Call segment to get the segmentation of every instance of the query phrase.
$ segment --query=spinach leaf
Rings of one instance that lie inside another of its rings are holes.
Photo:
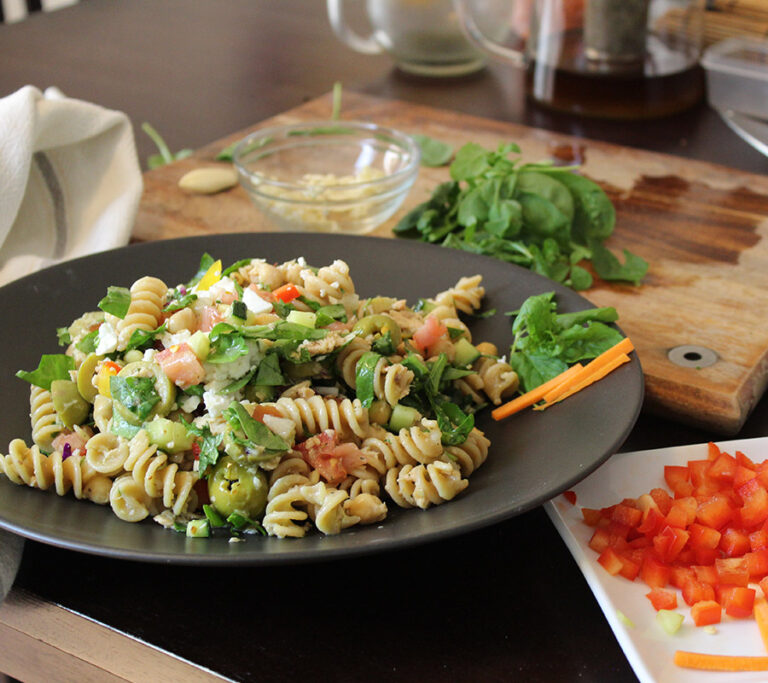
[[[249,350],[246,340],[243,334],[233,326],[227,323],[217,323],[212,329],[209,334],[210,348],[206,362],[217,364],[230,363],[247,354]]]
[[[241,430],[245,435],[247,440],[256,446],[261,447],[273,453],[289,450],[290,446],[281,437],[270,430],[266,425],[254,419],[240,403],[233,401],[225,411],[225,415],[230,424]]]
[[[412,136],[421,150],[421,165],[428,167],[437,167],[446,165],[451,159],[454,150],[453,146],[446,142],[440,141],[423,134],[416,134]]]
[[[93,353],[98,343],[98,329],[83,336],[75,345],[78,350],[86,354]]]
[[[142,422],[149,416],[154,406],[160,401],[160,397],[155,387],[155,377],[140,377],[130,376],[126,377],[112,376],[110,380],[110,391],[113,399],[121,404]]]
[[[57,338],[59,346],[68,346],[72,341],[70,332],[68,327],[61,327],[56,330],[57,334]]]
[[[126,346],[125,351],[142,348],[148,346],[159,335],[165,332],[167,328],[167,322],[165,322],[153,330],[147,330],[137,329],[133,331]]]
[[[287,383],[280,366],[278,354],[273,352],[266,355],[259,365],[255,383],[264,386],[281,386]]]
[[[115,316],[118,318],[123,319],[127,313],[130,305],[131,298],[129,289],[124,287],[108,286],[107,295],[98,302],[98,307],[105,312]]]
[[[614,254],[602,245],[597,243],[592,243],[592,262],[598,275],[605,280],[623,280],[633,282],[637,286],[648,271],[648,262],[625,249],[623,250],[625,261],[622,265]]]
[[[365,408],[370,407],[375,398],[374,388],[376,376],[376,368],[382,356],[372,351],[368,351],[363,354],[358,361],[355,372],[355,384],[357,397]]]
[[[64,354],[43,354],[39,362],[38,368],[32,372],[20,370],[16,373],[16,377],[47,390],[50,390],[51,382],[55,380],[70,379],[70,371],[75,369],[75,363],[73,358]]]
[[[182,416],[181,421],[184,425],[188,433],[196,437],[196,442],[199,449],[199,454],[198,471],[201,477],[204,476],[209,467],[214,467],[218,461],[219,455],[219,447],[223,438],[223,434],[213,435],[208,426],[198,427],[193,423],[185,421]]]

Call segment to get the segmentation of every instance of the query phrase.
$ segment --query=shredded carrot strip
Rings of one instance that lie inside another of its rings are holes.
[[[575,377],[568,384],[571,386],[561,386],[550,392],[544,396],[545,403],[533,407],[536,410],[542,410],[570,396],[602,378],[624,363],[631,361],[628,355],[623,354],[603,365],[587,376]]]
[[[532,405],[543,398],[548,391],[565,381],[570,377],[580,371],[584,367],[578,363],[541,385],[517,397],[493,410],[491,414],[495,420],[500,420]]]
[[[697,653],[677,650],[674,656],[674,663],[681,667],[700,670],[723,671],[768,671],[768,656],[735,656]]]
[[[757,598],[754,603],[753,612],[766,650],[768,650],[768,603],[765,598]]]

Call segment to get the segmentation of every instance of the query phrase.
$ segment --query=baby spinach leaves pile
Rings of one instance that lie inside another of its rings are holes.
[[[509,362],[519,376],[521,393],[531,390],[567,370],[569,366],[580,361],[594,358],[621,340],[623,335],[609,324],[619,319],[616,311],[613,307],[594,308],[571,313],[558,314],[553,291],[527,298],[519,310],[509,314],[515,317],[512,326],[513,340],[510,350]]]
[[[489,256],[520,265],[578,290],[588,289],[592,284],[592,274],[578,263],[588,259],[598,276],[604,279],[639,283],[647,271],[648,262],[624,249],[624,264],[602,244],[614,232],[615,208],[599,184],[573,172],[573,167],[560,167],[547,163],[520,163],[520,158],[510,159],[510,154],[520,154],[520,148],[514,143],[500,145],[496,151],[489,151],[474,142],[460,148],[450,167],[451,180],[437,186],[430,199],[413,209],[395,227],[394,234]]]

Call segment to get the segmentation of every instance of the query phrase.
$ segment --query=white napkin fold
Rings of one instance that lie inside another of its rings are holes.
[[[131,124],[126,115],[91,103],[65,97],[58,89],[50,88],[43,93],[35,87],[27,86],[0,100],[0,285],[54,263],[128,244],[143,186]]]
[[[131,233],[143,187],[131,124],[125,114],[82,101],[69,98],[53,87],[43,93],[30,85],[0,100],[0,285],[54,263],[127,244]],[[0,603],[10,590],[20,563],[24,542],[22,538],[0,530]]]

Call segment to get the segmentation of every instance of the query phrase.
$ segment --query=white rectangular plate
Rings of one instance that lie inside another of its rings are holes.
[[[650,589],[638,578],[633,583],[622,577],[609,575],[597,562],[597,554],[587,546],[594,530],[582,522],[581,507],[602,508],[619,502],[626,497],[635,498],[655,487],[667,488],[663,476],[663,466],[670,464],[685,464],[688,460],[707,459],[707,443],[695,445],[616,454],[601,467],[572,489],[577,495],[576,505],[572,505],[561,495],[546,504],[545,508],[568,547],[590,586],[634,671],[642,683],[712,683],[768,681],[768,672],[740,673],[702,672],[676,667],[673,662],[674,651],[683,650],[713,654],[766,656],[767,654],[754,619],[732,619],[724,614],[722,623],[716,626],[717,634],[710,634],[693,624],[689,609],[678,590],[678,611],[686,616],[679,632],[673,636],[667,635],[656,622],[655,611],[646,596]],[[732,454],[738,449],[757,463],[768,458],[768,437],[716,442],[722,450]],[[627,626],[619,616],[620,610],[635,626]]]

